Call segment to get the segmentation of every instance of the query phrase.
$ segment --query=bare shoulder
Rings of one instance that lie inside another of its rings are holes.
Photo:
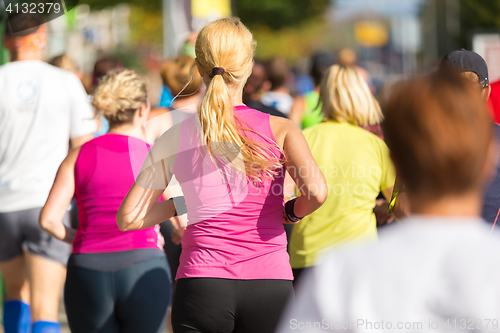
[[[60,169],[74,169],[77,160],[81,150],[81,146],[78,146],[78,147],[71,149],[66,157],[63,161],[60,166]]]
[[[289,119],[275,116],[270,116],[270,121],[271,129],[276,140],[279,145],[283,147],[286,138],[289,133],[300,132],[300,130],[294,122]]]
[[[69,163],[74,165],[79,155],[81,150],[81,146],[78,146],[78,147],[71,149],[68,154],[63,163]]]
[[[152,161],[158,161],[163,160],[163,162],[167,164],[168,170],[173,174],[173,167],[175,163],[176,157],[178,150],[180,139],[182,123],[178,123],[169,129],[158,138],[151,149],[149,154],[150,158],[149,158],[144,161],[143,169],[150,166],[150,163],[155,163]]]
[[[154,144],[153,149],[158,150],[168,149],[170,150],[175,147],[176,150],[177,146],[174,144],[179,142],[182,125],[182,123],[179,123],[172,126],[159,137]]]

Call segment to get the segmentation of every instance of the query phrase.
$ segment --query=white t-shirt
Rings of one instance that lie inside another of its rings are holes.
[[[69,140],[96,132],[96,126],[93,111],[87,100],[87,96],[79,79],[73,74],[40,61],[20,61],[9,63],[0,67],[0,212],[8,212],[40,207],[44,205],[60,164],[68,152]]]
[[[500,234],[494,233],[488,236],[491,227],[478,218],[427,218],[416,216],[380,232],[379,243],[364,246],[338,249],[325,255],[321,263],[305,275],[298,287],[294,305],[290,305],[277,332],[329,332],[333,331],[380,332],[453,332],[471,330],[486,332],[500,330]]]
[[[263,94],[261,98],[262,103],[266,105],[274,108],[278,110],[286,115],[289,115],[293,104],[293,98],[289,94],[281,92],[274,92],[270,91]]]

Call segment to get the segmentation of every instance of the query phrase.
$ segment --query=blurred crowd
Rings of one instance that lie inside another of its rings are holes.
[[[60,332],[57,313],[62,285],[67,313],[72,332],[162,332],[164,323],[175,332],[272,332],[340,330],[464,330],[461,320],[484,332],[498,328],[498,251],[500,246],[495,227],[500,211],[500,175],[497,162],[500,137],[500,83],[489,83],[486,62],[473,51],[458,50],[446,55],[433,73],[376,89],[368,72],[357,64],[356,53],[347,47],[337,53],[319,52],[310,55],[308,74],[293,70],[283,58],[254,59],[252,35],[237,18],[221,19],[190,35],[176,57],[164,60],[157,74],[162,82],[160,99],[153,100],[145,78],[110,55],[98,58],[91,75],[84,75],[69,56],[62,54],[45,63],[40,60],[46,33],[31,15],[10,17],[23,33],[6,30],[5,40],[13,61],[0,68],[0,268],[7,289],[3,321],[6,333],[22,332],[43,333]],[[209,177],[202,165],[191,129],[198,126],[214,168],[227,177],[231,170],[216,163],[231,155],[225,149],[220,155],[211,143],[236,143],[249,183],[240,202],[233,187]],[[217,212],[229,195],[232,208]],[[274,184],[281,187],[280,193],[273,193]],[[164,152],[176,145],[176,153]]]

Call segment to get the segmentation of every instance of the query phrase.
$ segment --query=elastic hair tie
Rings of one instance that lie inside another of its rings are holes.
[[[224,68],[220,67],[214,67],[212,70],[212,74],[213,76],[217,75],[221,75],[222,76],[225,72]]]

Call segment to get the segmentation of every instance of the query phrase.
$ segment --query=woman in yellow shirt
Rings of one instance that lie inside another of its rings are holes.
[[[329,68],[322,81],[320,89],[320,96],[324,117],[323,122],[307,129],[303,132],[315,159],[327,180],[328,188],[328,197],[323,206],[294,226],[290,244],[291,265],[296,279],[305,268],[315,265],[317,254],[328,247],[344,242],[373,240],[377,238],[376,219],[373,211],[377,197],[381,191],[386,198],[390,199],[395,179],[395,171],[389,156],[389,151],[383,140],[358,126],[379,123],[382,119],[380,106],[371,93],[364,79],[353,67],[336,65]]]

